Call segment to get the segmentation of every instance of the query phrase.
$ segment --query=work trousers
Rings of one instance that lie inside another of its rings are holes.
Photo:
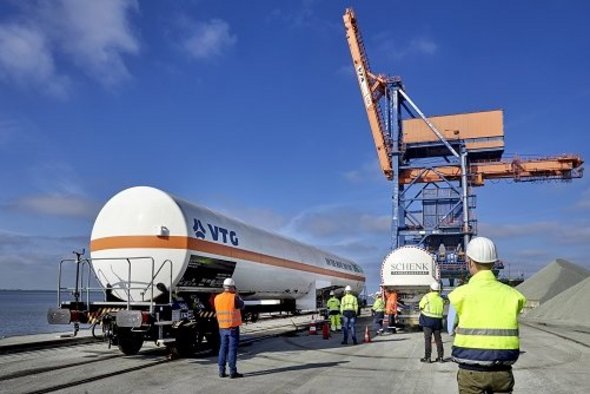
[[[396,315],[394,314],[388,314],[388,319],[385,320],[384,323],[386,322],[387,323],[387,327],[383,327],[386,329],[391,333],[396,333]]]
[[[382,330],[382,326],[384,318],[384,312],[380,311],[382,312],[374,312],[373,319],[373,330],[377,333],[381,332]]]
[[[425,358],[430,360],[432,351],[432,343],[431,345],[432,337],[434,333],[435,344],[436,342],[437,352],[438,358],[442,359],[444,356],[444,351],[441,336],[441,330],[434,330],[429,327],[423,327],[424,336],[425,344]]]
[[[238,349],[240,330],[238,326],[233,328],[223,329],[219,328],[220,340],[220,346],[218,358],[219,373],[225,373],[226,363],[228,364],[230,374],[237,373],[237,347]]]
[[[343,332],[343,343],[348,343],[348,337],[350,331],[350,333],[354,344],[358,343],[357,342],[356,331],[355,327],[356,319],[356,313],[349,311],[344,311],[342,317],[343,322],[342,326]]]
[[[330,311],[329,316],[331,328],[332,331],[340,330],[341,328],[341,318],[339,312],[333,313],[333,311]]]
[[[459,394],[481,394],[504,393],[512,393],[515,381],[511,370],[501,371],[477,371],[459,368],[457,378]]]

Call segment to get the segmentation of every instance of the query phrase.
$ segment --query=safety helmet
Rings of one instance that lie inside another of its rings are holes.
[[[223,287],[226,288],[236,287],[235,282],[232,278],[226,278],[223,283]]]
[[[434,291],[440,291],[440,284],[437,282],[432,282],[430,286],[430,289]]]
[[[471,240],[467,246],[466,251],[466,255],[472,260],[477,263],[484,264],[490,264],[494,263],[498,260],[496,248],[494,243],[489,238],[483,237],[476,237]]]
[[[335,292],[334,291],[330,291],[329,295],[332,296],[336,295],[335,294]]]
[[[348,284],[345,288],[346,293],[347,292],[351,292],[352,290],[351,286],[349,285]]]

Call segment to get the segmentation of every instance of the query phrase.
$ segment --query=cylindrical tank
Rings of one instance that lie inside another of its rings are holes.
[[[385,286],[400,289],[411,289],[428,288],[433,281],[439,280],[440,276],[437,265],[432,255],[423,249],[413,246],[404,246],[394,250],[387,255],[382,264],[381,273],[382,284]]]
[[[173,290],[190,292],[211,291],[221,288],[224,278],[233,277],[241,294],[247,299],[299,298],[316,288],[351,285],[355,292],[360,292],[364,286],[365,278],[362,268],[354,262],[293,240],[264,231],[197,205],[191,204],[153,187],[140,186],[124,190],[112,197],[101,210],[94,224],[90,245],[93,268],[102,286],[111,288],[114,295],[124,300],[147,301],[151,299],[151,284],[162,282],[169,289],[171,277]],[[154,271],[159,271],[152,282],[152,257],[154,262]],[[163,293],[154,286],[154,298]],[[129,276],[131,290],[127,290]]]

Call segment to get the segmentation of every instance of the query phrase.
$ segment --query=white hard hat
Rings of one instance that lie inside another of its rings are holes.
[[[471,240],[467,246],[466,251],[466,255],[472,260],[478,263],[485,264],[490,264],[495,263],[498,259],[495,244],[489,239],[485,237],[476,237]]]
[[[352,290],[351,286],[349,285],[348,284],[345,288],[346,293],[347,292],[351,292]]]
[[[232,287],[236,287],[235,282],[232,278],[226,278],[223,283],[223,287],[226,288]]]
[[[331,296],[335,295],[335,292],[334,291],[330,291],[329,295]]]
[[[435,291],[439,291],[440,289],[440,284],[437,282],[432,282],[430,286],[431,290]]]

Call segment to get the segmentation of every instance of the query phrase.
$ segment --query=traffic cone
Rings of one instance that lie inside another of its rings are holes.
[[[370,331],[369,333],[369,328],[367,325],[365,328],[364,341],[364,343],[368,343],[372,342],[371,340]]]
[[[323,339],[327,340],[328,339],[330,338],[330,332],[329,323],[324,321],[322,331]]]
[[[311,322],[309,328],[309,334],[312,335],[317,335],[317,331],[316,324],[315,322]]]

